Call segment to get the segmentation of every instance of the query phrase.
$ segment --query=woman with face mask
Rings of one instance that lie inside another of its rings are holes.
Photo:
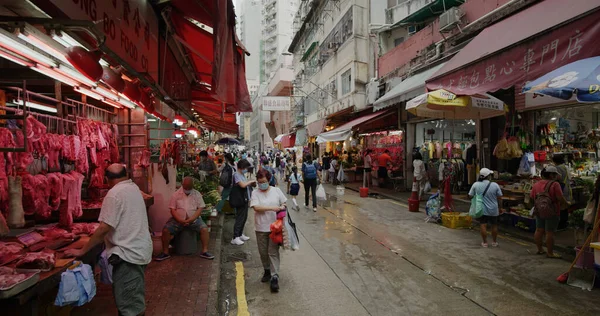
[[[250,164],[245,158],[237,162],[237,170],[233,177],[233,186],[232,190],[243,190],[243,194],[247,194],[247,199],[243,206],[235,207],[235,219],[233,237],[231,244],[236,245],[243,245],[245,242],[251,239],[243,233],[244,227],[247,220],[248,210],[248,202],[250,199],[251,191],[251,187],[256,185],[256,181],[248,181],[245,175]]]
[[[270,232],[270,225],[277,220],[277,212],[286,210],[286,205],[285,203],[287,199],[282,191],[277,187],[273,187],[269,185],[269,180],[272,175],[265,169],[261,169],[257,174],[257,180],[258,190],[253,190],[251,199],[250,206],[255,212],[255,226],[257,243],[261,261],[264,269],[264,274],[260,282],[270,282],[270,287],[272,292],[278,292],[279,288],[278,279],[279,265],[280,267],[279,245],[274,243],[269,236]]]

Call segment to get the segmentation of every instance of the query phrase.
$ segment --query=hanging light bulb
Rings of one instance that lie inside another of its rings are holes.
[[[183,124],[187,123],[187,119],[186,119],[182,116],[178,114],[174,116],[174,123],[178,125],[179,126],[183,125]]]
[[[177,138],[181,138],[185,135],[184,134],[182,131],[178,130],[177,130],[173,132],[173,136]]]

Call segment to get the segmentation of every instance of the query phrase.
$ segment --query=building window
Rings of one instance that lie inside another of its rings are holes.
[[[342,95],[345,95],[351,92],[352,88],[352,82],[351,73],[351,69],[346,70],[341,76],[342,84]]]
[[[402,37],[394,39],[394,47],[398,46],[399,45],[403,42],[404,42],[404,37]]]

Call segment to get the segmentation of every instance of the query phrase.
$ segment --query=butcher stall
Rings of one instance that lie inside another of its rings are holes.
[[[74,258],[66,258],[63,251],[74,248],[82,248],[99,225],[97,221],[103,199],[109,189],[105,181],[105,169],[112,163],[125,163],[136,181],[147,186],[145,169],[148,165],[147,137],[142,137],[137,141],[131,141],[132,135],[144,134],[143,110],[140,123],[133,120],[140,114],[132,114],[133,110],[101,107],[66,98],[61,101],[44,95],[26,91],[24,88],[0,85],[0,99],[10,100],[0,107],[0,309],[8,315],[38,315],[38,309],[51,306],[61,279],[61,274],[74,265]],[[56,115],[43,114],[21,105],[36,101],[58,105]],[[103,249],[101,244],[78,259],[94,268]],[[153,196],[141,192],[149,208],[153,202]],[[136,127],[142,132],[135,132]]]

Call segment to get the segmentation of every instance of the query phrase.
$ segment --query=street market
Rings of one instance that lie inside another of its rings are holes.
[[[600,50],[600,1],[545,0],[125,0],[103,1],[29,0],[0,3],[0,141],[0,309],[7,315],[280,315],[596,315],[600,313]]]

